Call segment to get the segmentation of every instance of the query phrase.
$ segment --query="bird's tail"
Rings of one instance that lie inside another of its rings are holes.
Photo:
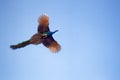
[[[10,45],[10,48],[15,49],[24,47],[30,44],[30,40],[28,40],[23,42],[22,42],[16,45]]]

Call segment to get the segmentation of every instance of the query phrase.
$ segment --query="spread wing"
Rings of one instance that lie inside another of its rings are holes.
[[[38,26],[38,32],[41,33],[50,31],[49,26],[49,17],[46,15],[41,15],[38,20],[39,25]]]
[[[50,49],[51,52],[55,53],[61,50],[61,46],[59,45],[57,41],[56,42],[52,36],[49,36],[45,39],[44,39],[42,43],[43,43],[43,45]]]

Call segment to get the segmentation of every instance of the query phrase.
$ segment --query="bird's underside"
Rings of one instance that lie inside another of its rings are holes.
[[[56,42],[52,36],[52,34],[48,34],[46,33],[51,31],[50,30],[48,26],[49,24],[49,17],[47,15],[43,15],[39,17],[38,22],[39,23],[38,28],[38,33],[34,34],[29,40],[22,42],[16,45],[13,45],[9,46],[13,49],[16,49],[24,47],[30,44],[35,44],[33,45],[41,44],[41,43],[46,47],[50,49],[50,51],[55,52],[53,53],[60,51],[61,47],[57,42],[57,40]],[[55,33],[54,31],[53,34]],[[44,34],[45,33],[47,34]]]

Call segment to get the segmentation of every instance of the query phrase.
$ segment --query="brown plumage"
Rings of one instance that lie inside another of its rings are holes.
[[[49,51],[56,52],[57,52],[61,50],[61,47],[58,43],[58,42],[53,39],[52,35],[49,35],[48,37],[44,39],[42,43],[44,43],[42,44],[51,50]],[[38,26],[38,33],[42,33],[41,34],[45,32],[50,32],[49,25],[49,17],[46,15],[42,15],[38,20],[39,25]]]
[[[57,41],[54,40],[52,36],[47,37],[43,42],[42,42],[44,46],[45,46],[51,50],[51,52],[56,52],[60,51],[61,47],[57,42]]]
[[[58,31],[59,30],[57,30],[53,32],[50,31],[49,26],[49,17],[46,15],[41,15],[38,20],[39,25],[38,26],[38,33],[37,33],[34,35],[28,40],[23,42],[16,45],[11,45],[10,47],[13,49],[21,48],[26,46],[30,44],[35,44],[36,45],[42,43],[43,43],[44,46],[50,49],[51,52],[55,53],[61,50],[61,46],[59,45],[57,41],[56,42],[52,36],[54,33]]]
[[[36,33],[36,34],[32,36],[29,40],[19,43],[16,45],[11,45],[10,47],[13,49],[21,48],[26,46],[30,44],[34,44],[35,45],[39,44],[43,42],[43,38],[44,36],[40,33]]]

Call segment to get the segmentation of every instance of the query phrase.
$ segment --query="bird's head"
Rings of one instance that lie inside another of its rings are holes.
[[[60,30],[56,30],[52,32],[51,31],[51,35],[52,35]]]
[[[42,14],[38,19],[38,23],[41,25],[48,26],[49,24],[49,16],[46,14]]]
[[[53,33],[53,34],[59,31],[60,30],[55,30]]]
[[[60,30],[56,30],[53,32],[58,32]]]

